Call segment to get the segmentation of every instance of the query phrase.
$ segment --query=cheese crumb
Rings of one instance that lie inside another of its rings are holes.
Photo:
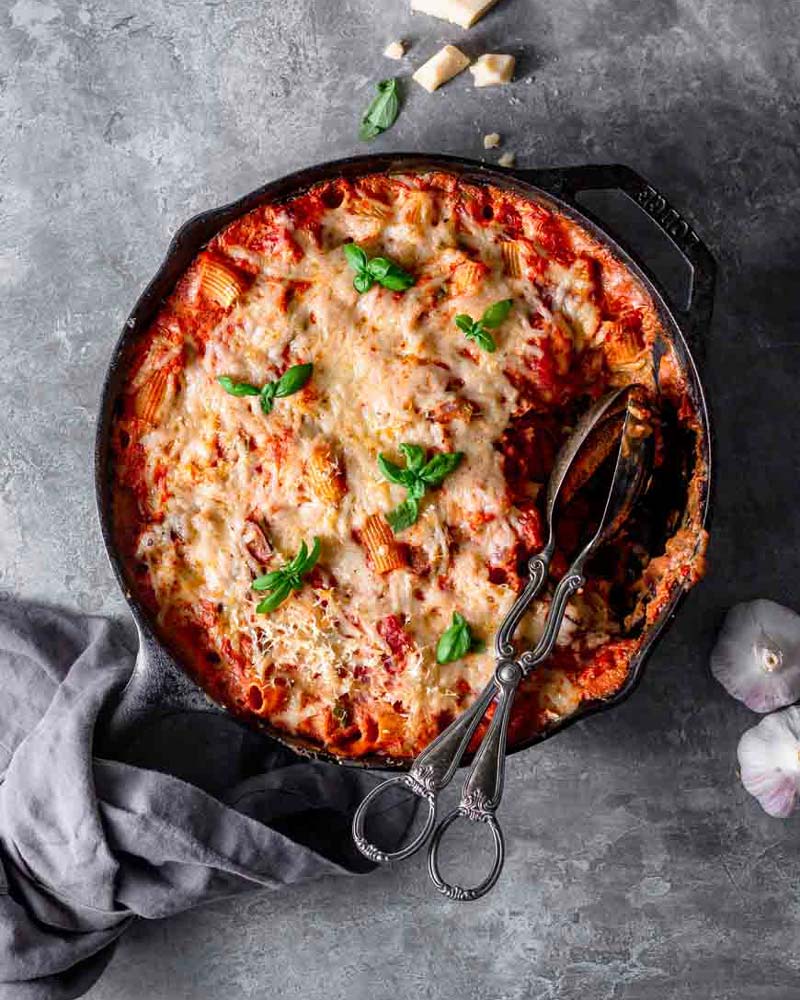
[[[464,70],[470,64],[470,59],[457,48],[451,45],[446,45],[425,63],[417,69],[412,78],[427,90],[432,93],[440,86]]]
[[[515,64],[515,56],[500,54],[483,54],[470,68],[476,87],[482,87],[506,84],[510,82],[513,75]]]
[[[512,150],[504,153],[499,157],[498,164],[503,167],[511,167],[515,165],[516,159],[516,155]]]
[[[411,12],[420,12],[449,21],[458,25],[463,28],[469,28],[479,20],[499,0],[411,0]]]
[[[496,148],[500,145],[501,137],[499,133],[494,132],[485,135],[483,139],[483,145],[485,149],[491,149]]]
[[[405,44],[401,39],[388,44],[383,53],[384,56],[390,59],[397,60],[402,59],[406,52]]]

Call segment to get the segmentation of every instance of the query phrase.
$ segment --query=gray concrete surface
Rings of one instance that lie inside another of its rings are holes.
[[[91,464],[93,422],[103,370],[124,317],[183,219],[295,167],[357,151],[356,122],[376,79],[419,63],[442,42],[463,42],[468,52],[513,51],[520,59],[512,88],[474,91],[466,75],[432,97],[411,86],[399,124],[371,148],[443,151],[481,157],[483,132],[499,130],[524,166],[621,160],[642,171],[693,217],[721,263],[721,282],[705,366],[718,432],[717,500],[710,574],[663,643],[638,694],[624,706],[510,762],[503,820],[509,836],[508,870],[493,896],[475,905],[449,904],[431,892],[420,860],[360,880],[332,881],[213,907],[168,922],[140,925],[128,934],[91,1000],[168,1000],[473,998],[661,1000],[789,1000],[800,988],[798,821],[769,820],[737,783],[733,748],[752,717],[714,685],[707,672],[708,652],[720,615],[735,600],[764,595],[798,606],[800,522],[797,516],[800,244],[799,153],[800,46],[796,0],[506,0],[471,33],[407,11],[407,0],[107,0],[1,0],[0,13],[0,591],[56,600],[87,611],[126,614],[105,561],[93,510]],[[381,57],[383,46],[397,36],[413,41],[410,58],[398,68]]]

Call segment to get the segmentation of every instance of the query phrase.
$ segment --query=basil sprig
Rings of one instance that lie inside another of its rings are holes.
[[[391,78],[378,82],[377,87],[377,94],[362,116],[359,132],[360,141],[369,141],[388,129],[394,124],[399,112],[399,93],[397,79]]]
[[[419,502],[428,489],[440,486],[446,477],[456,469],[463,456],[463,452],[437,453],[427,463],[425,449],[417,445],[403,443],[399,447],[406,460],[406,468],[401,467],[380,454],[377,461],[380,471],[389,482],[404,486],[407,490],[407,499],[385,517],[396,535],[417,522],[419,514]]]
[[[305,386],[311,377],[313,370],[313,364],[307,363],[288,368],[276,381],[270,382],[260,388],[249,383],[236,381],[227,376],[220,376],[216,379],[226,392],[236,397],[259,396],[262,411],[266,414],[270,414],[273,409],[275,399],[287,397],[296,393]]]
[[[469,625],[464,617],[456,611],[452,618],[452,623],[439,639],[436,650],[436,659],[439,664],[444,664],[460,659],[469,653],[479,651],[484,648],[483,642],[474,638]]]
[[[493,353],[496,349],[496,342],[488,331],[498,328],[507,318],[513,304],[511,298],[497,302],[487,308],[479,321],[474,321],[468,314],[458,314],[455,318],[455,324],[466,335],[467,339],[472,340],[489,353]]]
[[[393,291],[404,291],[415,284],[415,278],[398,265],[385,257],[377,257],[369,259],[365,251],[355,243],[346,243],[343,248],[345,256],[350,267],[356,272],[353,282],[354,288],[360,293],[368,291],[376,282]]]
[[[282,568],[270,572],[256,579],[252,584],[252,589],[259,592],[267,590],[268,594],[256,607],[257,613],[268,613],[273,611],[285,601],[293,591],[299,591],[303,585],[302,579],[317,563],[320,553],[320,541],[318,537],[314,537],[310,553],[305,542],[302,543],[296,556]]]
[[[331,711],[333,718],[343,727],[347,725],[349,721],[349,711],[346,705],[341,701],[336,701]]]

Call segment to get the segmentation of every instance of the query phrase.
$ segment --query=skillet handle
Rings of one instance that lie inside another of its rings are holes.
[[[702,351],[703,341],[709,327],[712,313],[716,275],[716,264],[711,253],[690,224],[667,200],[657,189],[631,168],[623,164],[598,164],[546,170],[513,171],[521,179],[544,188],[592,218],[585,208],[576,204],[576,195],[583,191],[594,190],[621,190],[658,226],[681,255],[691,272],[691,284],[688,304],[685,308],[673,303],[669,303],[680,319],[680,325],[691,347]]]
[[[112,712],[108,727],[113,746],[123,746],[136,740],[149,723],[175,713],[192,712],[222,712],[220,708],[205,695],[180,669],[165,649],[147,629],[137,622],[139,647],[133,672]]]

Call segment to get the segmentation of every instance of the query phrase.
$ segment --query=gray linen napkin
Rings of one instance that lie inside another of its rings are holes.
[[[221,713],[185,712],[154,719],[143,727],[136,741],[114,750],[113,709],[134,665],[135,645],[120,626],[99,617],[82,617],[51,608],[0,599],[0,1000],[68,1000],[86,992],[107,965],[117,939],[136,917],[160,918],[213,899],[261,888],[277,888],[315,877],[368,871],[371,867],[351,845],[350,822],[356,804],[376,780],[366,772],[306,761],[251,732]],[[379,836],[396,837],[411,818],[406,811],[385,812]]]

